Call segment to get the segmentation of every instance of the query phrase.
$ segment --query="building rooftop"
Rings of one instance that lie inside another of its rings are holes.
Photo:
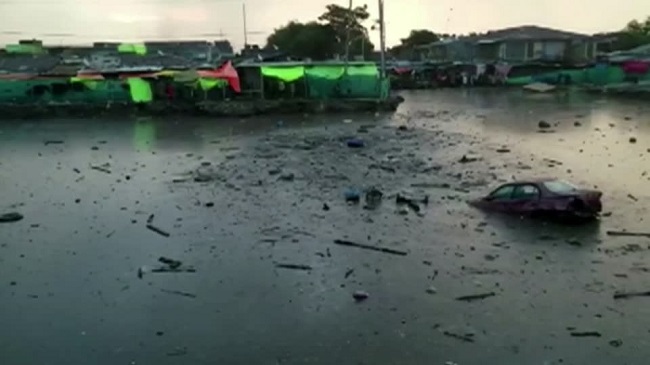
[[[512,40],[541,39],[556,40],[580,38],[589,38],[590,35],[544,27],[532,25],[525,25],[523,26],[511,27],[498,30],[490,31],[486,33],[474,36],[469,38],[476,41],[489,40]]]
[[[43,55],[41,56],[10,56],[0,57],[0,74],[9,74],[16,73],[35,74],[44,73],[52,69],[59,64],[61,59],[59,57],[47,55]]]

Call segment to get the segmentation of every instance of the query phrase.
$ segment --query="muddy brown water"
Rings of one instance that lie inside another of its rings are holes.
[[[0,212],[18,211],[26,217],[20,222],[0,224],[0,351],[4,364],[94,363],[99,364],[446,364],[645,364],[650,336],[648,297],[614,301],[613,294],[618,290],[650,291],[649,239],[605,236],[609,229],[646,230],[650,113],[646,103],[572,94],[534,95],[502,90],[445,90],[403,93],[406,99],[397,114],[275,117],[240,120],[165,119],[12,121],[0,125]],[[606,216],[598,224],[570,227],[484,214],[466,206],[465,200],[513,178],[553,175],[603,190]],[[345,204],[344,191],[372,186],[384,191],[383,203],[374,209]],[[393,202],[397,192],[431,197],[418,214]],[[181,261],[196,272],[154,273],[161,255]],[[408,252],[403,256],[333,244],[336,238]],[[352,136],[363,138],[366,147],[352,150],[344,144]],[[456,301],[457,297],[488,293],[497,294],[475,302]],[[169,233],[167,238],[145,228],[152,213],[153,225]],[[537,133],[540,119],[551,123],[554,133]],[[462,155],[478,156],[479,162],[457,163]],[[370,298],[357,303],[354,291],[366,291]],[[598,332],[602,337],[574,337],[571,333]],[[277,264],[302,265],[300,270],[281,268]],[[495,152],[506,145],[510,153]]]

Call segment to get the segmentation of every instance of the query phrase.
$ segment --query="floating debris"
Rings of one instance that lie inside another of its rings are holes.
[[[167,232],[151,224],[147,224],[146,227],[148,229],[164,237],[170,237],[170,233]]]
[[[164,257],[161,257],[157,260],[160,262],[167,265],[168,267],[172,269],[176,269],[183,265],[181,261],[168,258]]]
[[[112,173],[107,167],[103,166],[91,166],[90,168],[94,170],[95,170],[106,173],[106,174],[110,174]]]
[[[192,267],[189,267],[174,269],[166,267],[162,267],[158,268],[155,268],[150,271],[153,273],[195,273],[196,269]]]
[[[599,332],[593,331],[589,332],[571,332],[571,336],[574,337],[602,337],[602,336]]]
[[[198,297],[194,294],[180,291],[173,290],[161,289],[161,292],[165,292],[164,293],[176,295],[190,298],[194,298]]]
[[[637,297],[650,297],[650,291],[645,291],[647,292],[618,292],[613,295],[613,299],[617,300],[618,299],[625,299]]]
[[[388,248],[380,247],[369,245],[357,243],[350,241],[338,239],[333,242],[338,245],[354,247],[370,250],[391,254],[405,256],[409,253],[404,251]]]
[[[632,237],[646,237],[650,238],[650,233],[638,232],[617,231],[608,231],[605,233],[609,236],[613,236]]]
[[[19,221],[23,219],[25,217],[21,214],[16,212],[12,212],[8,213],[2,214],[0,216],[0,223],[10,223]]]
[[[64,144],[64,141],[62,140],[47,140],[43,142],[45,146],[49,145],[58,144]]]
[[[460,340],[464,342],[473,343],[474,341],[472,335],[462,335],[454,333],[448,331],[444,331],[443,334],[446,336],[454,338]]]
[[[275,266],[276,268],[280,268],[298,270],[308,271],[312,270],[312,267],[308,265],[294,264],[290,264],[276,263]]]
[[[369,293],[368,293],[364,291],[355,291],[353,294],[353,298],[358,302],[364,301],[365,300],[369,298]]]
[[[496,296],[496,293],[492,292],[481,294],[463,296],[459,297],[456,298],[457,301],[464,301],[469,302],[473,301],[482,300],[491,297]]]

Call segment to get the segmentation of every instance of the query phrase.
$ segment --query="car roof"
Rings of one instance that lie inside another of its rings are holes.
[[[511,185],[515,185],[534,184],[538,184],[548,182],[556,181],[560,181],[561,180],[557,178],[541,177],[539,178],[534,178],[523,180],[518,180],[505,183],[504,183],[499,186]]]
[[[540,178],[536,178],[525,180],[519,180],[512,183],[519,184],[533,184],[549,182],[555,181],[559,181],[561,179],[555,178],[544,177]]]

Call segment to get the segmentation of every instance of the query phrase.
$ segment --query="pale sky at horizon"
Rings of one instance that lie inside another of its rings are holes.
[[[0,44],[15,43],[19,39],[39,38],[50,44],[78,44],[101,40],[127,41],[165,39],[218,39],[221,33],[238,48],[244,43],[242,5],[246,1],[249,42],[262,44],[273,29],[292,20],[305,21],[314,20],[324,11],[325,5],[332,3],[347,6],[347,0],[96,0],[0,0]],[[625,4],[602,0],[592,0],[588,2],[556,0],[385,0],[386,14],[387,42],[389,46],[396,44],[413,29],[428,29],[442,33],[460,33],[477,32],[513,26],[532,24],[585,33],[620,30],[629,20],[650,17],[650,0],[622,0]],[[377,3],[373,0],[354,0],[355,5],[368,4],[372,18],[377,18]],[[378,33],[372,32],[373,41],[378,44]]]

